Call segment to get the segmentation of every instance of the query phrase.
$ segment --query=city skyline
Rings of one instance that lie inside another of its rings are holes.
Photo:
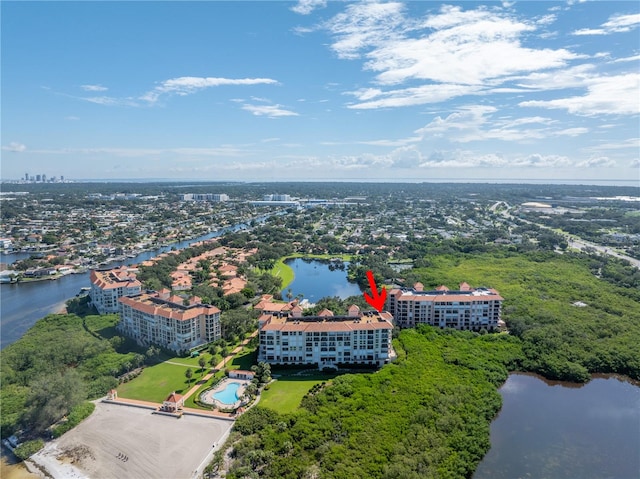
[[[627,182],[639,184],[640,8],[637,2],[391,2],[332,2],[305,0],[294,2],[2,2],[2,180],[20,180],[26,172],[53,173],[72,179],[245,181],[332,180],[382,181],[493,180]]]

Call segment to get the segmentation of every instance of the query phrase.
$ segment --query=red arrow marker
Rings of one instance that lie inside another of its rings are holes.
[[[379,295],[378,292],[375,281],[372,271],[368,270],[366,274],[372,291],[373,297],[364,292],[364,297],[368,304],[369,304],[379,312],[381,312],[383,308],[384,304],[386,300],[387,292],[383,286]]]

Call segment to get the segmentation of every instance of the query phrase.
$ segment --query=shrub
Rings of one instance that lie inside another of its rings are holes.
[[[79,404],[72,409],[67,418],[66,422],[60,424],[52,428],[52,432],[55,438],[60,436],[74,427],[87,417],[92,414],[95,409],[95,404],[91,402],[84,402]]]
[[[24,442],[14,449],[14,453],[19,459],[24,460],[28,458],[37,452],[44,447],[44,441],[41,439],[37,439]]]

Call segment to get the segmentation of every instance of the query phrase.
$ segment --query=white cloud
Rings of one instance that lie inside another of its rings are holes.
[[[415,131],[426,141],[443,138],[450,142],[466,143],[474,141],[499,140],[503,141],[526,142],[533,140],[541,140],[554,137],[567,136],[575,137],[587,133],[588,129],[582,127],[559,129],[557,123],[549,118],[539,116],[515,118],[503,118],[493,119],[492,115],[498,111],[494,106],[472,105],[461,108],[444,118],[439,115],[425,126]]]
[[[373,167],[386,168],[393,165],[393,161],[390,157],[383,155],[361,154],[363,155],[356,155],[330,158],[330,167],[338,169],[345,169],[349,170],[356,169],[365,169]]]
[[[363,141],[359,141],[356,143],[366,145],[388,147],[396,147],[403,146],[418,142],[422,140],[422,137],[418,136],[404,138],[392,140],[386,139],[373,140]]]
[[[631,62],[640,60],[640,55],[635,55],[629,57],[619,58],[615,60],[613,60],[614,63],[627,62]]]
[[[426,80],[443,83],[483,84],[487,80],[519,73],[566,66],[568,60],[576,59],[577,55],[566,50],[536,49],[522,47],[519,37],[536,29],[535,25],[522,22],[484,10],[463,11],[457,7],[443,7],[440,14],[428,18],[423,27],[436,30],[420,38],[404,38],[390,41],[376,48],[368,54],[369,61],[364,68],[380,72],[376,78],[381,84],[395,84],[411,80]]]
[[[578,163],[577,166],[582,168],[605,167],[612,167],[616,166],[616,161],[605,156],[601,156],[599,157],[594,157],[584,161]]]
[[[66,116],[65,119],[71,121],[76,121],[80,120],[80,118],[76,116]]]
[[[584,96],[574,96],[561,99],[547,100],[536,100],[520,102],[518,106],[527,107],[536,107],[552,109],[564,109],[573,114],[585,116],[593,116],[601,114],[634,115],[639,113],[640,105],[638,101],[640,97],[640,73],[630,73],[620,75],[592,78],[584,81],[588,91]]]
[[[291,10],[297,13],[302,15],[306,15],[310,14],[313,10],[326,7],[326,0],[299,0],[298,4],[292,7]]]
[[[614,143],[614,142],[601,143],[601,144],[590,146],[584,149],[586,151],[605,151],[610,150],[631,149],[635,149],[636,151],[640,149],[640,138],[631,138],[619,141]]]
[[[471,150],[435,150],[429,153],[425,153],[416,145],[399,148],[391,153],[388,158],[392,158],[392,168],[436,168],[463,169],[502,168],[506,169],[519,168],[528,168],[545,169],[578,167],[583,168],[607,168],[616,166],[616,162],[608,157],[600,156],[595,156],[587,160],[581,161],[561,155],[550,155],[537,153],[527,154],[519,154],[481,153]]]
[[[529,167],[546,168],[567,166],[571,166],[572,162],[568,157],[560,155],[553,155],[531,154],[524,156],[516,157],[510,162],[510,166],[523,167]]]
[[[27,149],[25,145],[21,143],[15,142],[10,142],[8,145],[2,146],[2,150],[6,151],[15,152],[23,152]]]
[[[248,111],[257,116],[266,116],[272,118],[287,116],[298,116],[298,113],[288,110],[282,108],[282,105],[258,105],[244,104],[242,107],[243,110]]]
[[[640,168],[640,158],[632,159],[629,165],[632,168]]]
[[[572,35],[606,35],[614,33],[621,33],[628,32],[637,27],[640,26],[640,14],[628,14],[626,15],[615,15],[610,17],[608,21],[602,24],[600,28],[590,29],[580,29],[573,32]]]
[[[582,64],[564,69],[540,72],[534,72],[522,77],[514,77],[514,81],[519,86],[533,90],[546,90],[563,89],[584,86],[586,82],[596,77],[595,65],[589,64]]]
[[[511,12],[495,8],[479,7],[473,10],[465,10],[457,6],[443,6],[437,13],[416,19],[408,18],[404,4],[393,2],[385,3],[364,2],[348,5],[343,13],[337,15],[323,25],[333,36],[332,50],[342,59],[365,59],[364,69],[374,72],[376,88],[364,88],[350,93],[361,101],[348,107],[356,109],[369,109],[418,105],[445,101],[460,95],[481,94],[489,91],[496,93],[501,85],[515,75],[527,74],[543,70],[567,68],[570,61],[584,57],[566,49],[532,48],[523,46],[521,40],[556,19],[552,14],[525,20],[518,19]],[[385,91],[384,87],[408,82],[415,83],[408,87]],[[416,87],[415,82],[424,83]]]
[[[131,98],[120,98],[105,96],[100,96],[98,97],[75,97],[87,102],[108,106],[139,106],[139,103]]]
[[[108,90],[108,88],[98,84],[94,85],[81,85],[81,88],[85,91],[91,91],[95,92],[106,91]]]
[[[363,89],[347,93],[357,97],[362,102],[347,105],[351,109],[371,109],[395,107],[409,106],[443,102],[450,99],[461,96],[475,94],[481,91],[481,87],[470,85],[444,84],[446,85],[429,84],[416,87],[384,91],[377,89]]]
[[[140,99],[153,104],[164,94],[174,94],[180,96],[184,96],[192,94],[203,89],[220,86],[237,85],[278,84],[277,80],[266,78],[251,78],[235,79],[212,77],[179,77],[164,81],[153,89],[140,97]]]
[[[406,21],[403,15],[404,5],[396,2],[382,3],[365,2],[347,5],[346,11],[337,15],[324,25],[337,38],[331,47],[337,54],[339,58],[348,59],[360,58],[360,50],[378,47],[388,40],[399,37]]]

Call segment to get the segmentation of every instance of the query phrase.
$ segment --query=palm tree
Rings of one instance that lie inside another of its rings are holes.
[[[193,376],[193,372],[191,368],[187,368],[186,372],[185,370],[185,375],[188,381],[188,382],[190,386],[190,380],[192,377]]]
[[[204,368],[206,364],[206,361],[204,357],[202,356],[199,357],[198,363],[201,369],[202,374],[204,375]]]

